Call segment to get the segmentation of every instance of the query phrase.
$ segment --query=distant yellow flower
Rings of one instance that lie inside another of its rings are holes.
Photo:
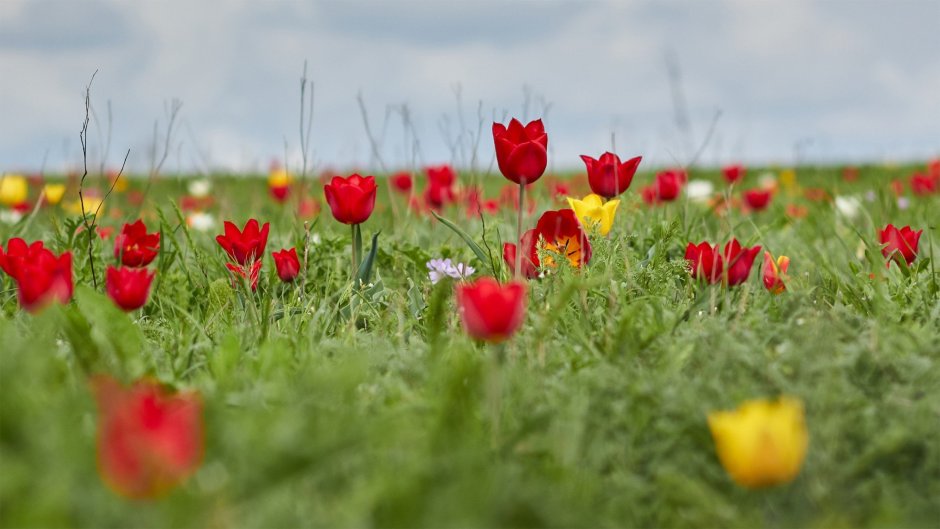
[[[708,421],[720,461],[733,480],[743,487],[756,488],[792,481],[800,471],[808,445],[808,439],[802,402],[795,398],[781,397],[778,401],[752,400],[743,403],[737,410],[713,412],[708,415]]]
[[[66,190],[66,186],[63,184],[50,184],[45,185],[43,189],[43,193],[46,203],[53,205],[59,204]]]
[[[796,196],[799,192],[799,186],[797,180],[797,175],[795,170],[791,168],[788,168],[781,171],[779,175],[779,183],[786,191],[791,196]]]
[[[28,182],[23,176],[14,174],[0,176],[0,203],[6,206],[15,206],[26,202],[28,197]]]
[[[269,172],[268,184],[270,188],[281,188],[286,187],[292,182],[292,175],[284,169],[276,169]]]
[[[84,199],[84,212],[86,216],[94,215],[103,202],[100,197],[92,196],[86,196]],[[74,215],[82,215],[83,210],[82,205],[82,201],[77,199],[63,204],[63,209],[67,212]],[[103,206],[98,212],[99,216],[104,209]]]
[[[606,236],[611,229],[620,200],[610,200],[605,203],[603,198],[596,194],[590,194],[580,200],[569,197],[566,198],[570,206],[582,224],[587,228],[593,226],[597,226],[598,232],[602,235]]]

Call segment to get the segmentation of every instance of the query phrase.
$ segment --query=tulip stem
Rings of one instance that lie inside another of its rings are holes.
[[[523,251],[521,239],[522,239],[522,223],[524,203],[525,193],[525,182],[523,179],[519,185],[519,197],[517,217],[517,229],[516,248],[514,268],[514,277],[517,281],[521,279],[521,256]]]
[[[358,224],[351,225],[352,239],[352,261],[351,276],[354,283],[357,276],[360,262],[360,256],[362,243],[360,225]]]

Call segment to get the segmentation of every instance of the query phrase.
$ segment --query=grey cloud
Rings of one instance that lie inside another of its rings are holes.
[[[117,47],[128,42],[132,38],[126,15],[115,6],[104,2],[89,2],[42,0],[31,0],[22,3],[21,8],[13,14],[0,18],[0,49],[61,53],[89,51]]]

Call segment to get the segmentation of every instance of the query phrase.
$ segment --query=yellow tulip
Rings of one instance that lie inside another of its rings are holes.
[[[97,210],[99,215],[104,211],[102,206],[100,211],[98,209],[102,204],[103,200],[99,197],[92,196],[84,198],[84,215],[89,216],[94,215]],[[81,199],[62,204],[65,211],[74,215],[82,215],[83,211],[82,203]]]
[[[571,208],[584,226],[589,227],[595,226],[600,234],[605,236],[610,232],[620,200],[612,200],[605,202],[603,198],[596,194],[591,194],[579,200],[567,196],[567,200]]]
[[[269,172],[268,185],[272,188],[286,187],[292,182],[292,175],[284,169],[276,169]]]
[[[797,175],[795,170],[791,168],[787,168],[780,172],[779,177],[779,182],[786,191],[789,196],[796,196],[799,192],[799,186],[797,180]]]
[[[0,201],[3,205],[12,207],[26,202],[28,197],[28,182],[23,176],[14,174],[0,176]]]
[[[46,184],[43,189],[43,193],[46,203],[53,205],[59,204],[66,190],[66,186],[63,184]]]
[[[778,401],[752,400],[743,403],[737,410],[712,412],[708,416],[708,422],[715,443],[718,456],[724,468],[735,482],[744,487],[755,488],[785,483],[793,480],[799,472],[806,454],[808,439],[802,402],[795,398],[781,397]]]

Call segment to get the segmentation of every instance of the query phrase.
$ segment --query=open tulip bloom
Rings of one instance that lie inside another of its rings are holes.
[[[774,294],[780,294],[786,290],[786,286],[784,280],[786,276],[790,261],[787,256],[781,256],[775,261],[770,252],[764,251],[764,263],[762,275],[762,280],[765,287],[768,291]]]
[[[136,222],[124,225],[121,231],[115,239],[114,255],[124,266],[133,267],[143,267],[149,265],[156,257],[160,247],[160,235],[159,231],[148,235],[146,225],[139,218]]]
[[[892,260],[900,263],[905,262],[909,267],[917,257],[919,240],[922,234],[923,230],[914,231],[909,225],[899,229],[892,224],[888,224],[879,234],[879,238],[882,245],[882,253],[884,257],[888,259],[886,266],[890,266]]]
[[[226,252],[232,260],[242,266],[250,264],[262,258],[268,238],[269,228],[269,223],[265,223],[262,228],[256,219],[250,219],[245,225],[243,230],[239,231],[236,225],[229,221],[224,222],[224,234],[216,237],[217,242]]]
[[[55,302],[66,304],[71,300],[74,289],[72,271],[72,256],[70,252],[63,252],[59,257],[46,248],[41,240],[28,245],[23,239],[13,238],[7,244],[6,253],[0,247],[0,268],[17,282],[18,290],[18,299],[22,307],[29,312],[37,312],[50,303]]]
[[[746,281],[750,274],[754,260],[761,249],[760,245],[750,248],[742,247],[736,239],[732,238],[725,246],[723,252],[719,252],[719,245],[711,246],[707,241],[699,244],[688,243],[684,257],[688,262],[689,269],[693,278],[707,281],[709,283],[717,283],[720,279],[728,286],[736,286]]]

